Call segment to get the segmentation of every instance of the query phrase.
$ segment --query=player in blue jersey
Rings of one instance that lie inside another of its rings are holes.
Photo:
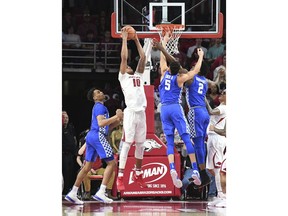
[[[65,197],[66,200],[75,204],[81,204],[85,203],[77,198],[77,192],[80,185],[82,181],[89,171],[91,170],[93,162],[95,161],[98,155],[102,159],[108,164],[103,175],[103,179],[100,188],[92,198],[101,202],[110,203],[114,201],[106,196],[105,192],[107,184],[110,178],[116,167],[116,163],[113,155],[113,151],[107,139],[108,131],[119,125],[121,120],[123,119],[123,114],[122,110],[118,109],[116,111],[116,115],[109,117],[108,109],[104,105],[104,101],[105,97],[103,93],[99,90],[95,88],[91,88],[88,92],[87,96],[88,100],[92,101],[95,103],[93,107],[92,114],[91,126],[89,131],[86,137],[86,149],[85,160],[86,162],[84,166],[80,171],[77,176],[77,178],[72,189]]]
[[[166,136],[167,144],[167,154],[170,167],[170,172],[174,185],[178,188],[182,188],[182,181],[178,177],[177,171],[175,170],[174,159],[174,135],[175,127],[178,131],[178,132],[186,146],[187,152],[189,156],[191,163],[192,172],[191,176],[195,185],[201,185],[201,180],[195,155],[195,150],[190,139],[190,135],[188,123],[186,119],[184,111],[181,105],[181,96],[184,83],[188,80],[193,78],[200,70],[203,58],[204,52],[200,47],[197,51],[199,58],[193,70],[185,73],[181,73],[186,69],[182,69],[181,64],[168,54],[168,53],[165,49],[167,41],[169,40],[169,36],[167,32],[162,42],[162,44],[155,42],[156,47],[161,51],[160,64],[161,71],[161,75],[159,89],[161,104],[161,118],[163,130]],[[171,63],[168,68],[166,60]]]
[[[208,72],[209,72],[209,68],[207,64],[203,61],[199,73],[185,83],[186,91],[186,98],[187,104],[189,108],[189,111],[187,116],[189,124],[191,138],[193,139],[194,145],[197,161],[199,166],[202,183],[200,187],[203,187],[207,185],[211,182],[211,178],[209,176],[206,171],[206,166],[205,162],[206,150],[205,144],[206,132],[209,122],[210,118],[209,114],[206,108],[205,99],[206,94],[208,89],[208,85],[211,81],[205,78]]]

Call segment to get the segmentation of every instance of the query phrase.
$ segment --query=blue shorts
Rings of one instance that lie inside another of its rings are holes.
[[[200,137],[204,137],[206,136],[206,132],[210,119],[210,117],[206,107],[196,107],[194,108],[190,108],[190,109],[187,116],[188,118],[189,125],[191,137],[193,138]]]
[[[112,149],[109,143],[106,138],[106,136],[96,131],[90,130],[92,131],[89,131],[86,137],[86,147],[85,160],[89,162],[93,162],[97,159],[98,154],[100,158],[105,160],[106,161],[114,160],[113,150]]]
[[[161,111],[160,115],[162,123],[162,126],[163,130],[166,135],[173,135],[176,127],[180,136],[185,133],[188,133],[189,135],[189,130],[188,123],[186,119],[184,111],[181,105],[182,104],[170,104],[168,105],[162,105],[161,107]]]

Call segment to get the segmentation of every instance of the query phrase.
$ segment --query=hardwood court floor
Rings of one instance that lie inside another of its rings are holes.
[[[226,208],[222,208],[208,207],[207,205],[208,201],[200,201],[196,200],[186,201],[181,201],[159,200],[161,201],[153,200],[144,201],[140,200],[129,200],[115,201],[111,204],[105,204],[95,201],[85,201],[84,206],[72,204],[65,200],[62,200],[62,215],[65,216],[130,216],[189,216],[226,216]]]

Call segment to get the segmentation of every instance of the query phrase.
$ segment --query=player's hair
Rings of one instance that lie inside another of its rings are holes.
[[[205,63],[207,62],[203,60],[201,66],[199,74],[201,76],[205,76],[205,78],[208,73],[209,73],[210,69],[207,63]]]
[[[93,95],[94,97],[94,91],[98,88],[93,87],[88,91],[87,95],[87,99],[90,101],[94,102]]]
[[[170,71],[172,75],[176,75],[178,73],[181,66],[179,62],[178,61],[174,61],[170,63],[169,68],[170,66]]]

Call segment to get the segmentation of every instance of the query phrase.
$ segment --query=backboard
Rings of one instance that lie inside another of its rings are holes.
[[[130,25],[134,27],[139,38],[158,38],[159,36],[155,25],[165,23],[180,24],[186,26],[182,33],[181,38],[221,38],[223,34],[223,25],[224,19],[223,15],[220,11],[220,0],[115,0],[114,5],[114,11],[111,16],[111,33],[113,38],[121,38],[121,28],[126,25]]]

